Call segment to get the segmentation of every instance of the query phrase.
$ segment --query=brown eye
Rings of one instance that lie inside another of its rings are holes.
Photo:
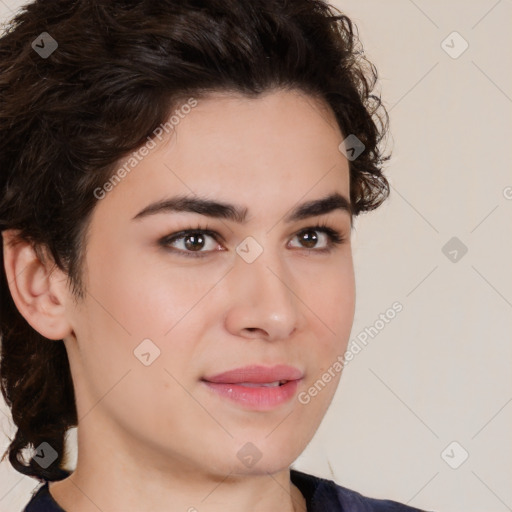
[[[308,248],[314,248],[318,242],[318,237],[315,231],[310,229],[309,230],[302,232],[299,236],[304,246]]]
[[[217,239],[220,238],[215,232],[202,229],[186,230],[164,237],[159,243],[167,249],[179,255],[197,257],[203,257],[215,252],[219,245]]]
[[[203,236],[200,234],[191,234],[193,235],[188,235],[184,237],[183,237],[185,248],[188,250],[194,251],[199,250],[203,248],[205,244],[205,240]]]
[[[345,239],[339,232],[327,226],[314,226],[301,230],[294,238],[299,238],[300,248],[308,250],[312,250],[319,253],[331,251],[335,246],[343,243]]]

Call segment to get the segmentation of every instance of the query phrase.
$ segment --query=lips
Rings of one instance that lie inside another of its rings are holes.
[[[289,402],[296,394],[299,383],[304,374],[297,368],[285,365],[280,365],[272,367],[266,367],[254,365],[236,369],[203,378],[203,382],[210,391],[234,404],[244,409],[256,411],[268,411],[279,407]]]
[[[276,386],[291,381],[301,379],[304,375],[298,368],[286,365],[279,365],[271,367],[266,367],[255,365],[235,369],[215,375],[203,378],[206,382],[229,384],[268,385]]]

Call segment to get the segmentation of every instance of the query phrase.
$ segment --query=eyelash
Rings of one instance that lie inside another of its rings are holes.
[[[216,251],[184,251],[180,249],[175,249],[168,246],[168,244],[181,240],[191,235],[204,234],[212,237],[218,243],[222,237],[216,232],[202,226],[198,225],[196,228],[184,230],[166,236],[159,240],[159,244],[168,250],[172,252],[186,257],[199,258],[205,257]],[[327,247],[320,249],[312,249],[304,248],[307,252],[326,253],[331,252],[335,247],[344,243],[346,238],[337,231],[333,229],[326,224],[321,223],[319,224],[302,229],[293,236],[295,237],[309,231],[318,231],[327,235],[329,239]]]

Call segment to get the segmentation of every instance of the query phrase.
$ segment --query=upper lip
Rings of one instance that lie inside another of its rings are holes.
[[[287,365],[279,365],[268,367],[257,365],[251,365],[234,369],[212,376],[204,377],[203,380],[214,383],[224,383],[228,384],[241,383],[270,383],[278,381],[289,381],[303,378],[303,372],[295,367]]]

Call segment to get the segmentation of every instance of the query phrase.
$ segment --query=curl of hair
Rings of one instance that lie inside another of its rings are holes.
[[[353,134],[366,146],[363,154],[349,163],[352,215],[377,208],[389,195],[389,185],[382,172],[383,162],[389,158],[381,153],[380,144],[387,131],[388,116],[378,96],[372,93],[378,77],[375,67],[366,59],[353,24],[348,17],[322,0],[125,0],[37,0],[25,6],[6,28],[0,42],[0,231],[12,229],[19,231],[19,238],[47,251],[56,265],[67,273],[76,299],[85,297],[81,276],[88,222],[97,200],[93,191],[111,178],[120,159],[140,147],[176,106],[189,97],[199,98],[217,90],[238,93],[253,97],[278,88],[299,90],[324,100],[334,113],[343,136]],[[17,431],[8,449],[10,463],[20,472],[44,481],[64,478],[64,441],[66,430],[78,424],[72,378],[63,340],[48,340],[33,329],[19,313],[11,297],[0,250],[0,381],[2,394],[10,408]],[[32,459],[27,464],[21,453],[46,441],[59,453],[56,461],[45,469]],[[58,48],[44,59],[30,45],[45,31],[58,42]]]

